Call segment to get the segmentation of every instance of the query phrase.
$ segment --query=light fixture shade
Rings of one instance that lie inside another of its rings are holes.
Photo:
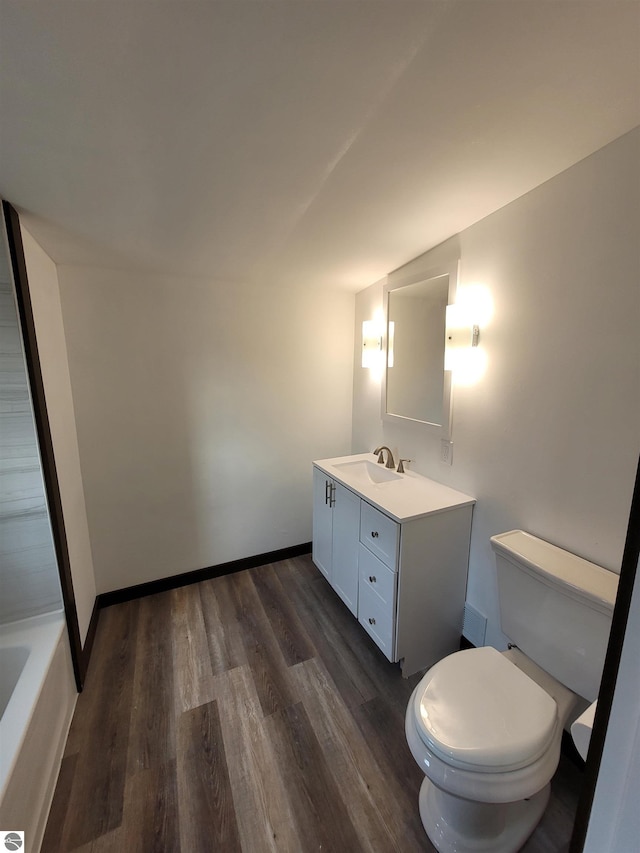
[[[483,375],[486,365],[486,354],[478,349],[480,333],[480,328],[478,324],[473,322],[473,317],[467,305],[453,304],[446,307],[445,360],[445,370],[452,371],[455,385],[468,385],[473,384]]]
[[[382,338],[378,324],[374,321],[363,321],[362,328],[362,367],[367,368],[377,368],[379,364],[382,350]]]
[[[465,354],[473,345],[473,332],[466,312],[460,304],[451,304],[446,307],[445,366],[445,370],[454,371],[459,368],[464,360]]]

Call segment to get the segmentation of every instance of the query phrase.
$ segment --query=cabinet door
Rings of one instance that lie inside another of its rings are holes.
[[[357,616],[358,588],[358,566],[360,507],[360,498],[352,492],[335,482],[335,501],[333,509],[333,525],[332,540],[333,546],[331,583],[334,589],[353,614]]]
[[[334,482],[323,472],[314,467],[313,472],[313,522],[312,545],[312,560],[330,583],[332,580],[332,529],[333,511],[328,498],[330,485]]]

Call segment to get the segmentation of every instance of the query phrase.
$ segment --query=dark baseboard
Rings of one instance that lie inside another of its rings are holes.
[[[282,549],[232,561],[214,566],[184,573],[117,590],[99,594],[97,598],[97,608],[102,608],[133,600],[149,595],[177,588],[210,579],[307,554],[311,552],[311,541]]]

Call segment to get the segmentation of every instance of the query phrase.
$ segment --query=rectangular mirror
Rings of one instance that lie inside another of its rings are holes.
[[[417,421],[445,438],[450,438],[451,418],[451,373],[444,370],[446,306],[454,301],[457,282],[457,263],[403,279],[395,277],[384,286],[386,362],[382,386],[382,415],[385,420]]]

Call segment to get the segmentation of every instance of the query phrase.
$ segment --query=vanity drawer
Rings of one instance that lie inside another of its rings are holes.
[[[399,525],[391,519],[373,507],[365,501],[361,501],[360,530],[360,541],[392,570],[396,571],[396,561]]]
[[[380,600],[384,604],[392,608],[395,601],[395,587],[397,575],[388,568],[361,543],[359,549],[359,588],[368,587]]]
[[[393,642],[395,619],[395,609],[392,605],[382,602],[376,593],[369,585],[361,584],[359,588],[358,617],[360,623],[389,660],[393,662]]]

